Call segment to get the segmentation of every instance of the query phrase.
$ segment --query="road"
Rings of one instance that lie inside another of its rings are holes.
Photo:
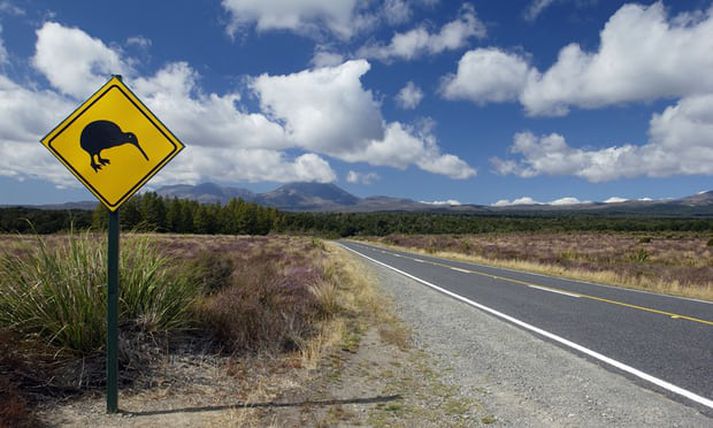
[[[540,337],[581,355],[642,385],[711,414],[713,407],[713,303],[680,298],[486,266],[449,260],[394,250],[343,240],[342,245],[372,262],[394,270],[430,287],[527,330]]]

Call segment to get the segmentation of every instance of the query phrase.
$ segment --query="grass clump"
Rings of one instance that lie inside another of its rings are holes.
[[[0,327],[6,327],[25,336],[37,336],[58,347],[83,354],[98,350],[104,346],[106,333],[106,241],[101,236],[87,232],[79,234],[71,233],[64,242],[51,246],[44,238],[37,235],[34,248],[24,255],[4,254],[0,257]],[[181,275],[170,269],[166,258],[144,238],[133,238],[125,241],[121,251],[120,306],[120,320],[148,332],[183,327],[188,321],[187,311],[194,296],[195,288]]]
[[[228,254],[217,251],[202,251],[197,256],[189,265],[187,271],[190,279],[201,288],[204,293],[211,294],[218,292],[231,284],[231,277],[236,267],[234,259]]]

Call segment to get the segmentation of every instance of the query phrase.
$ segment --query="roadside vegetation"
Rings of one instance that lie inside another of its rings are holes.
[[[278,373],[289,378],[285,370],[316,367],[328,350],[357,340],[365,314],[376,312],[374,292],[337,255],[338,251],[317,239],[296,237],[192,236],[125,234],[121,244],[120,333],[120,381],[123,391],[145,391],[157,385],[192,385],[201,377],[175,368],[204,366],[207,362],[238,389],[232,393],[248,396],[256,390],[255,373]],[[36,236],[22,235],[0,236],[0,389],[0,420],[13,426],[34,425],[35,406],[56,400],[71,401],[103,390],[104,373],[106,246],[104,234],[81,232],[68,235]],[[215,378],[206,384],[220,383]]]
[[[366,238],[371,242],[444,257],[540,273],[559,275],[571,278],[616,285],[708,300],[713,300],[713,240],[708,233],[676,232],[617,233],[613,232],[580,232],[576,233],[500,233],[452,235],[391,235],[384,237]]]

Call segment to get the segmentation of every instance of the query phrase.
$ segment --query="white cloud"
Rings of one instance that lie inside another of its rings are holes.
[[[535,21],[540,14],[548,7],[552,5],[556,0],[532,0],[532,1],[524,13],[524,18],[528,21]]]
[[[387,124],[383,139],[368,141],[366,147],[341,156],[342,159],[351,162],[367,162],[372,165],[387,166],[404,169],[413,164],[426,171],[447,176],[454,179],[466,179],[476,175],[476,171],[465,162],[456,156],[449,154],[442,154],[433,135],[412,128],[397,122]]]
[[[467,98],[477,103],[510,101],[518,97],[528,115],[565,116],[571,107],[596,108],[616,104],[693,96],[713,92],[713,19],[713,6],[706,10],[685,13],[672,17],[668,16],[663,3],[657,2],[648,6],[633,4],[624,5],[612,16],[601,31],[599,47],[596,51],[587,52],[576,42],[561,48],[556,62],[544,72],[528,66],[526,73],[523,69],[526,63],[520,55],[491,51],[489,57],[498,58],[498,62],[488,62],[483,50],[478,61],[474,61],[474,51],[466,53],[459,63],[458,73],[446,77],[445,95],[454,98]],[[506,89],[493,95],[481,78],[474,78],[477,71],[487,71],[485,82],[493,75],[502,76],[495,81],[497,87]],[[469,96],[458,96],[457,89]],[[453,92],[447,92],[449,82],[452,86]]]
[[[551,202],[540,202],[528,196],[523,196],[512,201],[505,199],[499,200],[491,205],[495,207],[500,207],[524,205],[540,205],[561,206],[565,206],[591,203],[591,201],[582,201],[575,197],[565,197],[550,201]]]
[[[282,76],[261,75],[252,80],[251,86],[259,98],[261,107],[271,119],[283,122],[289,141],[296,146],[338,158],[350,162],[366,162],[372,165],[405,168],[413,164],[426,171],[444,175],[452,178],[463,179],[475,176],[475,171],[469,165],[454,155],[441,153],[435,138],[429,131],[416,129],[398,122],[384,123],[378,105],[370,91],[363,88],[360,79],[371,67],[367,60],[354,60],[335,67],[325,67]]]
[[[151,39],[145,37],[140,35],[135,36],[131,36],[126,39],[126,44],[129,45],[138,47],[142,49],[147,49],[151,47],[152,43]]]
[[[397,122],[388,124],[383,121],[379,106],[370,92],[362,87],[360,78],[369,68],[369,63],[363,60],[281,76],[262,75],[251,80],[250,87],[260,99],[261,112],[249,112],[241,102],[241,93],[228,91],[222,94],[206,92],[200,86],[198,73],[185,62],[168,63],[153,75],[140,77],[114,50],[77,28],[69,28],[56,23],[46,23],[38,32],[34,65],[56,89],[38,90],[31,84],[23,86],[0,74],[0,174],[18,179],[33,178],[45,179],[62,186],[78,185],[37,141],[42,137],[37,133],[48,131],[77,106],[77,98],[105,83],[107,67],[124,67],[126,81],[146,104],[186,143],[188,148],[154,179],[152,183],[189,182],[210,179],[245,181],[335,181],[336,174],[322,154],[376,164],[395,164],[401,169],[413,164],[425,170],[458,178],[465,178],[475,173],[467,164],[455,156],[441,153],[434,138]],[[413,151],[409,158],[391,162],[379,158],[400,144],[399,138],[407,138]],[[66,61],[72,48],[79,51],[77,64],[68,67],[60,62]],[[386,131],[393,128],[401,130],[396,139]],[[297,154],[287,155],[287,149],[297,149]]]
[[[69,28],[55,22],[46,22],[37,32],[36,53],[32,60],[34,67],[44,75],[54,87],[65,94],[80,98],[86,97],[108,80],[111,74],[124,74],[130,72],[130,67],[120,59],[119,53],[106,46],[101,40],[93,38],[83,31],[77,28]]]
[[[566,206],[571,205],[588,204],[592,202],[590,201],[582,201],[575,197],[565,197],[558,199],[548,202],[548,205],[557,206]]]
[[[198,74],[186,63],[179,62],[166,65],[153,76],[145,78],[141,77],[135,79],[133,87],[148,106],[175,132],[187,141],[204,146],[227,148],[231,147],[280,150],[291,146],[281,125],[271,121],[264,114],[243,112],[239,107],[240,95],[236,93],[227,93],[223,95],[202,93],[198,85]]]
[[[409,81],[398,93],[396,96],[396,101],[399,106],[404,109],[413,109],[417,107],[422,100],[424,96],[423,92],[413,81]]]
[[[619,203],[628,201],[629,199],[628,199],[615,196],[609,198],[604,201],[603,202],[607,204],[615,203]]]
[[[516,54],[511,54],[496,48],[489,48],[485,49],[476,49],[465,53],[459,61],[456,74],[447,75],[442,79],[441,92],[446,99],[465,99],[481,105],[490,102],[499,102],[516,100],[525,86],[530,71],[526,59]]]
[[[542,203],[537,201],[530,197],[522,197],[516,199],[512,201],[505,199],[499,200],[491,205],[497,207],[511,206],[522,205],[542,205]]]
[[[406,0],[385,0],[383,7],[383,14],[386,20],[392,25],[405,23],[411,18],[412,10],[409,4]]]
[[[661,114],[654,114],[650,122],[648,143],[641,145],[628,144],[597,149],[583,149],[569,146],[562,135],[556,134],[539,136],[526,132],[516,134],[510,152],[515,155],[515,159],[504,159],[495,158],[491,160],[494,169],[501,174],[514,174],[523,177],[532,177],[540,175],[573,175],[595,182],[640,176],[661,177],[676,175],[713,175],[713,94],[683,98],[676,105],[667,107]]]
[[[377,173],[373,172],[363,173],[350,170],[346,177],[347,182],[352,183],[358,183],[368,185],[372,184],[377,181],[381,178]]]
[[[351,152],[363,145],[363,141],[383,138],[383,119],[371,92],[362,87],[360,79],[370,68],[370,64],[364,60],[354,60],[335,67],[327,67],[290,74],[273,76],[264,74],[253,79],[251,86],[259,97],[262,110],[268,113],[271,118],[283,121],[289,137],[293,143],[303,148],[318,151],[335,156]]]
[[[395,59],[410,60],[426,54],[437,54],[447,50],[454,50],[464,47],[472,37],[482,38],[486,36],[486,27],[477,17],[473,7],[469,4],[465,4],[461,9],[459,17],[441,27],[440,31],[432,34],[424,25],[404,33],[395,33],[388,45],[376,43],[364,46],[357,51],[357,57],[372,58],[387,62]]]
[[[326,160],[315,154],[307,153],[290,160],[284,153],[272,150],[252,149],[218,148],[195,145],[187,146],[186,150],[174,159],[161,174],[157,175],[150,183],[157,185],[171,183],[189,183],[194,184],[204,180],[218,177],[225,181],[246,181],[250,182],[269,181],[282,182],[305,181],[332,182],[336,180],[336,174]]]
[[[459,201],[454,199],[447,199],[449,200],[445,200],[423,201],[419,201],[420,203],[433,205],[442,206],[448,205],[449,206],[459,206],[463,204]]]
[[[19,179],[30,178],[44,178],[63,185],[71,184],[76,181],[66,170],[39,142],[43,132],[48,132],[58,121],[72,111],[73,105],[66,98],[51,91],[43,91],[24,88],[4,76],[0,75],[0,175]]]
[[[279,30],[288,30],[302,34],[321,34],[324,28],[341,38],[346,39],[350,38],[359,27],[363,26],[368,18],[358,15],[358,0],[222,0],[222,6],[231,15],[231,21],[228,27],[229,34],[233,34],[237,31],[254,24],[258,31]]]
[[[344,56],[338,53],[333,52],[320,48],[315,51],[310,63],[316,67],[330,67],[339,65],[344,62]]]

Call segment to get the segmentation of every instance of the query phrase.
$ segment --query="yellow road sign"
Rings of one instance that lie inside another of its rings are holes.
[[[111,212],[115,211],[178,153],[185,147],[116,75],[111,79],[45,137],[41,141]]]

